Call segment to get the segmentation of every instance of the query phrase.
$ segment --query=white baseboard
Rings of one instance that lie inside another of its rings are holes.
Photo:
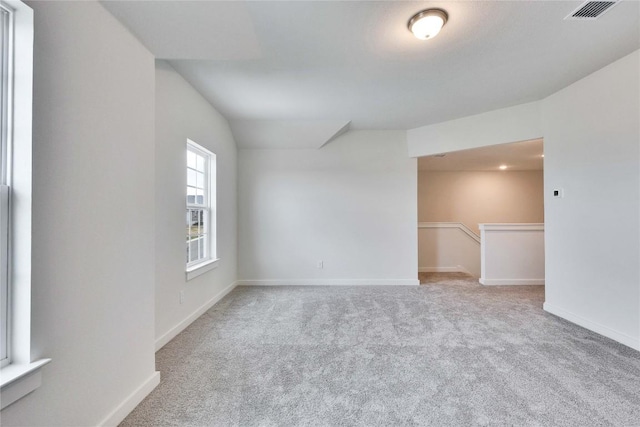
[[[419,286],[419,279],[306,279],[296,280],[286,279],[282,280],[276,279],[269,279],[267,280],[240,280],[237,282],[239,286],[381,286],[390,285],[413,286]]]
[[[430,273],[435,272],[443,272],[464,273],[474,275],[467,269],[461,265],[456,266],[442,267],[443,266],[433,267],[419,267],[418,272],[428,272]]]
[[[486,286],[490,286],[519,285],[545,285],[545,279],[488,279],[480,278],[479,283]]]
[[[160,372],[156,371],[141,385],[121,403],[102,420],[98,425],[104,427],[118,426],[135,407],[160,383]]]
[[[633,349],[640,351],[640,339],[628,335],[620,332],[608,327],[592,321],[571,312],[545,302],[543,305],[543,309],[549,313],[559,317],[599,334],[625,345]]]
[[[235,282],[225,288],[183,320],[164,334],[156,339],[155,344],[155,351],[159,350],[198,318],[230,292],[239,284],[239,282]]]

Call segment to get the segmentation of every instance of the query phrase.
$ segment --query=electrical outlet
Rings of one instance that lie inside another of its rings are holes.
[[[323,269],[323,262],[324,261],[320,260],[317,263],[317,268],[319,269]]]
[[[183,304],[184,300],[185,292],[183,289],[179,294],[179,298],[180,304]]]

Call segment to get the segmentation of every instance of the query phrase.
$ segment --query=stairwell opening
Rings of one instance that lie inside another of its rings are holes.
[[[507,224],[507,231],[500,232],[507,245],[518,246],[517,224],[529,224],[523,228],[531,233],[523,235],[527,241],[533,235],[532,224],[544,225],[544,150],[542,138],[422,157],[418,159],[418,275],[421,283],[432,283],[439,276],[467,274],[481,281],[483,274],[481,224]],[[505,272],[499,272],[500,278],[488,284],[525,284],[522,279],[535,279],[544,282],[544,240],[535,244],[542,248],[542,255],[532,253],[538,249],[524,248],[522,256],[531,258],[509,260],[510,254],[501,256],[504,261],[498,263]],[[542,264],[542,271],[525,272],[521,274],[543,277],[518,277],[517,264],[532,264],[531,260],[536,257]],[[514,233],[510,238],[504,233]],[[515,249],[510,252],[515,256]]]

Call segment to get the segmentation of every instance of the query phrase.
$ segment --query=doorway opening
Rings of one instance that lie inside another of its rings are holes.
[[[544,284],[544,183],[543,176],[544,162],[543,139],[531,140],[426,156],[418,159],[418,262],[420,283],[431,283],[440,275],[467,274],[487,284]],[[495,241],[494,236],[498,236],[499,245],[491,248],[491,256],[483,257],[483,244]],[[488,279],[482,275],[489,271],[487,261],[498,256],[497,266],[490,266],[497,276]],[[532,266],[534,258],[539,266],[530,271],[526,270],[527,265]],[[515,256],[519,247],[524,255]],[[538,231],[538,239],[531,237]],[[508,251],[504,254],[495,251]]]

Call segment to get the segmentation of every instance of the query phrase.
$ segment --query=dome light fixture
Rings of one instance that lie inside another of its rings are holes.
[[[426,9],[414,15],[408,22],[408,29],[413,33],[416,38],[423,40],[427,40],[435,37],[446,23],[448,19],[448,15],[446,11],[441,9]]]
[[[499,167],[500,170],[505,170],[507,169],[507,165],[502,165],[500,166]]]

